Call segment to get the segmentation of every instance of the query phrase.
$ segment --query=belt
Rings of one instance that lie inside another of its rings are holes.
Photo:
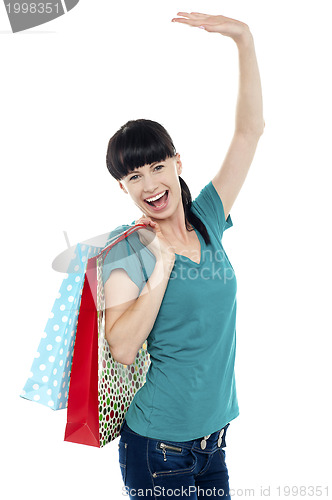
[[[200,444],[201,449],[205,450],[204,449],[206,448],[207,440],[211,435],[210,433],[209,435],[205,436],[204,437],[201,441]],[[222,442],[222,437],[224,433],[224,429],[221,429],[219,433],[217,444],[218,447],[220,447]]]
[[[217,447],[226,447],[226,431],[230,424],[231,423],[227,423],[223,428],[218,430],[213,433],[206,436],[189,441],[185,442],[177,442],[179,446],[190,449],[195,451],[204,450],[206,449],[205,453],[213,453]],[[122,427],[124,432],[128,432],[144,439],[148,439],[146,437],[136,433],[130,428],[125,420],[124,421]],[[156,439],[151,439],[154,441],[161,441]],[[167,443],[167,440],[161,440],[166,443]],[[173,443],[170,440],[169,443]]]
[[[200,449],[205,450],[207,446],[207,441],[212,435],[212,441],[216,443],[217,447],[226,446],[225,439],[226,430],[230,424],[228,423],[226,426],[219,431],[216,431],[215,433],[207,435],[194,441],[199,441],[200,443]],[[213,447],[212,443],[211,444]]]

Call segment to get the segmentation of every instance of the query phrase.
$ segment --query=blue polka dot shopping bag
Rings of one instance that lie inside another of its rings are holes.
[[[103,266],[105,258],[109,250],[125,238],[130,239],[130,234],[146,225],[136,224],[125,231],[107,246],[96,256],[88,260],[85,276],[78,319],[76,338],[70,380],[67,414],[67,422],[64,440],[71,442],[93,446],[101,448],[118,436],[126,413],[132,401],[135,394],[145,382],[150,363],[146,341],[137,354],[134,364],[124,365],[114,360],[110,352],[108,343],[105,337],[105,303],[103,277]],[[141,269],[147,279],[143,265]],[[136,258],[142,259],[136,253]]]
[[[20,397],[42,404],[54,410],[66,408],[67,404],[71,369],[82,290],[88,257],[99,252],[102,248],[78,243],[73,254],[65,276],[54,304],[33,361],[29,375]]]

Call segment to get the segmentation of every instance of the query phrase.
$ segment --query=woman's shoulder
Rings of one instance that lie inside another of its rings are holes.
[[[118,226],[111,230],[108,237],[104,248],[110,246],[112,254],[116,253],[118,255],[122,253],[127,256],[135,253],[139,253],[143,252],[147,250],[144,245],[141,241],[138,235],[138,230],[130,231],[131,227],[132,229],[135,224],[135,220],[130,224],[123,224]]]
[[[120,225],[111,230],[107,239],[106,246],[108,245],[123,233],[129,229],[131,226],[132,228],[132,224],[123,224],[121,225]]]

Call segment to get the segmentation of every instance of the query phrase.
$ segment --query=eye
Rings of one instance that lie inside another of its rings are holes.
[[[134,178],[139,176],[135,175],[129,178],[131,179],[128,180],[132,181],[130,180],[134,180],[136,179]]]
[[[138,176],[139,175],[133,175],[133,176],[129,178],[129,182],[130,181],[134,180],[135,181]],[[160,168],[161,169],[165,166],[163,165],[158,165],[154,167],[154,171],[155,169],[159,169],[157,170],[158,172]]]

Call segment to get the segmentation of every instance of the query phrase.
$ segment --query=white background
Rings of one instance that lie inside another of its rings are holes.
[[[3,4],[0,8],[1,200],[2,325],[1,362],[1,454],[5,467],[1,487],[9,498],[59,499],[124,498],[118,458],[118,439],[102,449],[62,442],[66,420],[66,410],[56,412],[19,397],[63,277],[51,268],[51,262],[66,246],[63,231],[67,231],[71,245],[141,217],[136,206],[123,194],[105,167],[107,140],[129,119],[146,118],[160,122],[168,130],[183,161],[183,177],[191,189],[193,199],[214,176],[223,161],[233,133],[238,79],[237,47],[231,39],[171,22],[179,10],[221,14],[246,22],[253,33],[263,86],[265,129],[245,183],[231,211],[234,226],[225,233],[223,242],[238,279],[237,349],[236,374],[240,414],[229,427],[226,452],[233,498],[248,497],[250,487],[261,498],[260,487],[269,488],[272,499],[280,496],[278,486],[330,486],[331,457],[331,322],[329,310],[331,299],[331,205],[330,201],[331,161],[331,10],[330,2],[242,0],[180,2],[81,0],[77,7],[59,19],[25,32],[12,34]]]

